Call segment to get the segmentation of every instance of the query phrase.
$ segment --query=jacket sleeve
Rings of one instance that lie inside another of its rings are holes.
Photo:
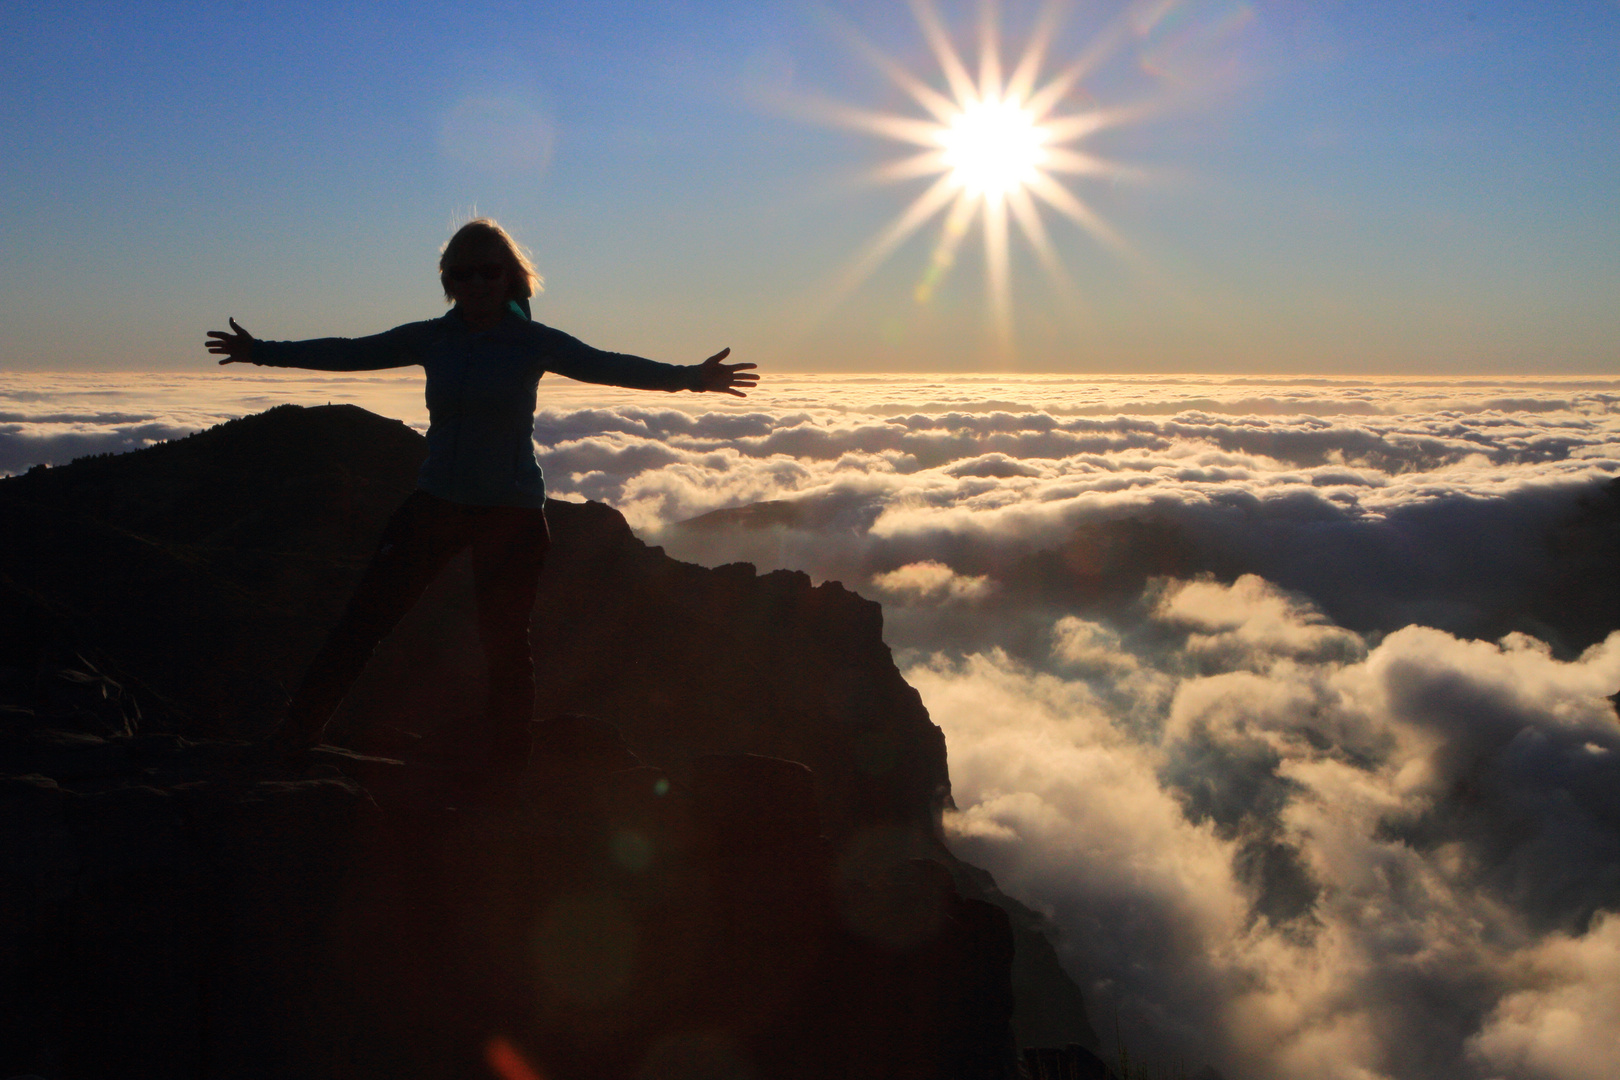
[[[411,323],[378,334],[359,338],[328,338],[299,341],[276,341],[258,340],[254,343],[252,361],[256,365],[328,371],[366,371],[401,367],[421,363],[420,343],[425,323]]]
[[[532,330],[537,336],[544,369],[579,381],[637,389],[676,391],[701,389],[701,373],[697,365],[672,365],[635,356],[596,349],[561,331],[538,324],[532,324]]]

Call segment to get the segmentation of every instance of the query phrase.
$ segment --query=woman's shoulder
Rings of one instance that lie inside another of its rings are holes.
[[[465,329],[460,320],[452,317],[453,313],[447,311],[445,315],[400,325],[390,332],[420,343],[426,343],[445,339]]]
[[[578,340],[565,332],[540,322],[513,318],[508,321],[506,328],[527,343],[539,348],[548,350],[579,345]]]
[[[415,337],[440,333],[452,325],[447,315],[396,325],[383,333],[405,337]]]

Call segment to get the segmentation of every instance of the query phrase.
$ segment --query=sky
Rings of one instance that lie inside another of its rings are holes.
[[[862,42],[938,91],[949,87],[918,19],[906,4],[766,2],[606,3],[5,5],[0,13],[0,368],[13,371],[204,370],[201,334],[233,315],[261,337],[355,336],[442,312],[433,260],[452,227],[475,212],[498,217],[532,250],[549,286],[536,316],[603,347],[692,363],[724,345],[769,371],[1336,372],[1363,374],[1613,372],[1620,360],[1620,3],[1184,1],[1062,4],[1037,85],[1100,42],[1109,45],[1053,112],[1119,119],[1069,145],[1104,164],[1060,181],[1107,230],[1088,230],[1042,203],[1061,280],[1014,234],[1004,312],[987,285],[984,233],[972,223],[945,274],[928,277],[945,213],[906,239],[851,288],[849,268],[931,181],[874,182],[872,172],[910,152],[896,140],[827,122],[826,102],[923,120],[928,115],[869,59]],[[993,16],[1010,69],[1039,21],[1041,4],[1007,0]],[[939,3],[945,32],[974,66],[982,16],[976,3]]]

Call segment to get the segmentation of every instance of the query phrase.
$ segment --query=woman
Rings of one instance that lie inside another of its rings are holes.
[[[758,383],[753,364],[725,364],[726,348],[699,365],[677,366],[595,349],[558,330],[528,320],[526,303],[542,282],[509,234],[491,219],[477,219],[460,228],[443,249],[439,265],[441,286],[453,307],[441,318],[404,325],[367,338],[275,342],[255,339],[231,318],[231,331],[209,331],[207,347],[223,364],[240,363],[331,371],[374,370],[418,364],[424,366],[430,424],[417,489],[394,514],[345,612],[311,665],[271,746],[290,763],[303,762],[375,649],[453,556],[471,547],[482,645],[488,662],[491,764],[496,771],[516,775],[527,761],[535,691],[528,627],[549,536],[543,511],[545,490],[532,439],[538,380],[546,370],[587,382],[650,390],[743,393]]]

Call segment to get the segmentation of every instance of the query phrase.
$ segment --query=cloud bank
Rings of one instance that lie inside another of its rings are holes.
[[[307,373],[234,365],[204,374],[174,373],[0,373],[0,476],[17,473],[39,464],[60,465],[81,457],[104,453],[122,453],[185,436],[226,421],[289,402],[306,406],[348,401],[403,420],[425,431],[427,422],[420,377],[389,372],[323,376]]]
[[[1572,662],[1559,661],[1529,637],[1479,643],[1414,625],[1372,647],[1252,578],[1230,588],[1243,619],[1225,631],[1213,664],[1203,630],[1151,655],[1095,647],[1076,665],[1073,626],[1056,629],[1048,671],[995,652],[921,660],[907,672],[947,731],[959,810],[947,824],[962,855],[990,868],[1010,892],[1035,899],[1062,929],[1071,970],[1088,975],[1091,1000],[1132,1036],[1242,1077],[1598,1076],[1613,1066],[1612,1033],[1599,1025],[1620,1003],[1620,985],[1604,977],[1620,959],[1608,914],[1620,901],[1619,731],[1608,695],[1620,689],[1620,633]],[[1152,618],[1174,618],[1180,597],[1197,588],[1208,606],[1218,585],[1179,585]]]
[[[774,378],[744,403],[544,382],[535,437],[553,494],[607,500],[678,558],[803,569],[883,601],[887,640],[947,737],[957,806],[947,825],[955,848],[1054,921],[1063,954],[1106,1032],[1115,1017],[1136,1058],[1215,1064],[1230,1080],[1519,1077],[1573,1080],[1612,1075],[1620,996],[1620,727],[1611,697],[1620,691],[1620,507],[1608,482],[1620,471],[1620,381],[823,376]],[[0,470],[131,446],[282,401],[352,400],[422,426],[419,382],[409,376],[286,378],[175,376],[91,387],[0,377]]]

